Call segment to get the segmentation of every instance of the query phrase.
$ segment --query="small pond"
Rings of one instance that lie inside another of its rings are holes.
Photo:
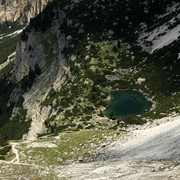
[[[109,104],[103,113],[104,115],[109,117],[111,118],[115,118],[124,117],[130,115],[140,115],[150,110],[152,106],[152,102],[148,101],[145,96],[141,93],[136,91],[128,90],[123,90],[121,91],[115,91],[111,93],[111,98]]]

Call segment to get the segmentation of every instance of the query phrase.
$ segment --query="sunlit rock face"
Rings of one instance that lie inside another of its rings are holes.
[[[49,0],[0,0],[0,23],[7,22],[13,22],[17,21],[22,24],[29,22],[30,18],[34,17],[35,16],[40,12],[41,12]]]

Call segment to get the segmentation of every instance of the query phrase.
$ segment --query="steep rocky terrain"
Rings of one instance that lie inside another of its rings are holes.
[[[140,125],[147,123],[160,124],[156,119],[167,117],[178,116],[180,108],[179,51],[179,40],[180,4],[175,1],[166,0],[155,1],[151,0],[141,1],[83,0],[79,1],[73,0],[53,0],[43,9],[45,1],[24,1],[2,2],[2,15],[1,22],[7,21],[14,22],[28,22],[31,17],[35,15],[25,29],[20,26],[0,26],[9,31],[0,33],[0,43],[9,47],[10,42],[18,42],[15,50],[14,46],[1,57],[0,74],[0,141],[5,144],[1,148],[2,168],[8,164],[11,168],[9,172],[3,168],[2,175],[9,174],[10,179],[17,169],[13,165],[17,163],[21,171],[14,177],[23,177],[25,166],[31,167],[24,178],[31,174],[32,178],[38,178],[57,179],[61,177],[77,179],[80,174],[82,179],[100,178],[102,172],[106,171],[107,165],[113,158],[117,158],[117,167],[114,163],[111,175],[116,171],[125,168],[120,166],[122,153],[135,159],[125,164],[129,167],[140,157],[136,155],[144,150],[145,155],[140,158],[140,162],[149,160],[150,165],[149,171],[155,168],[154,161],[165,167],[166,162],[159,162],[158,158],[153,160],[148,150],[155,145],[151,142],[147,149],[142,149],[138,146],[140,142],[135,138],[135,143],[130,153],[123,153],[130,150],[128,145],[121,150],[122,140],[109,150],[114,152],[108,154],[109,143],[115,138],[124,137],[134,124]],[[103,113],[109,102],[109,97],[112,91],[127,89],[143,92],[154,104],[151,110],[140,115],[118,118],[106,117]],[[80,161],[93,161],[104,160],[104,156],[106,161],[104,166],[100,163],[86,164],[82,170],[81,164],[73,168],[67,165],[67,171],[60,165],[65,165]],[[168,162],[168,168],[174,163],[171,158],[177,155],[177,139],[169,138],[174,142],[171,146],[175,149],[167,159],[163,156]],[[147,139],[143,139],[142,146],[147,144],[149,139],[153,141],[152,135],[154,130],[150,128],[147,135]],[[161,137],[166,138],[162,130],[164,126],[160,126],[160,134],[155,142],[157,147]],[[178,135],[179,122],[174,124],[174,138]],[[97,148],[107,146],[106,152],[100,150],[96,153]],[[123,177],[122,173],[107,178],[118,178]],[[88,169],[93,170],[94,173],[84,176]],[[173,131],[169,128],[168,135],[173,137]],[[10,14],[8,8],[14,9],[15,14]],[[130,172],[136,173],[136,164]],[[6,142],[10,140],[21,140],[18,142]],[[81,167],[82,171],[78,173],[76,168]],[[151,149],[155,153],[162,149]],[[143,178],[146,174],[140,173],[139,177]],[[146,165],[146,161],[142,166],[142,172]],[[162,142],[162,146],[170,151]],[[131,140],[125,138],[131,145]],[[132,154],[135,148],[137,154]],[[47,175],[45,171],[47,166],[51,167],[47,169]],[[139,136],[144,136],[142,131]],[[174,119],[170,118],[170,124]],[[36,140],[34,143],[28,140]],[[74,177],[68,173],[74,173]]]
[[[177,39],[179,35],[177,31],[179,19],[179,4],[174,2],[170,3],[162,1],[158,3],[149,1],[145,3],[141,1],[137,3],[113,2],[89,1],[87,3],[81,2],[60,2],[54,1],[51,5],[47,7],[43,13],[36,17],[22,34],[22,39],[17,48],[17,52],[15,63],[15,76],[18,81],[22,80],[31,70],[35,70],[35,66],[41,69],[42,74],[38,81],[32,86],[33,91],[38,88],[39,90],[34,93],[28,92],[24,95],[25,100],[23,104],[25,109],[28,109],[26,117],[33,119],[33,126],[39,126],[43,133],[46,128],[39,123],[39,119],[42,119],[49,131],[68,128],[72,126],[78,129],[77,124],[82,128],[98,126],[97,116],[102,116],[102,111],[107,105],[107,98],[112,90],[125,89],[136,89],[143,92],[156,103],[156,107],[150,112],[144,114],[140,117],[129,117],[122,120],[128,123],[138,123],[167,115],[173,113],[178,113],[178,99],[175,106],[173,98],[179,90],[178,52],[172,53],[171,48],[175,50],[178,45]],[[139,78],[145,78],[145,83],[138,83]],[[35,103],[35,110],[29,108]],[[168,41],[167,36],[171,34],[172,38]],[[155,7],[162,6],[161,11]],[[160,49],[157,53],[153,51]],[[153,80],[159,78],[158,82]],[[167,39],[165,42],[160,39]],[[165,48],[167,53],[164,56]],[[138,12],[136,9],[142,9]],[[47,73],[53,73],[51,76]],[[50,9],[54,9],[52,13]],[[41,36],[41,40],[37,38]]]
[[[45,6],[47,4],[48,0],[31,0],[33,1],[25,0],[1,0],[0,3],[0,22],[1,24],[5,22],[15,22],[17,21],[22,24],[27,23],[31,20],[30,19],[40,13]]]
[[[0,64],[1,90],[1,103],[0,107],[1,111],[1,126],[6,124],[6,122],[10,120],[11,116],[15,111],[14,116],[17,116],[18,108],[13,109],[14,104],[18,101],[20,96],[22,95],[22,91],[19,87],[18,83],[16,83],[16,79],[14,78],[13,69],[16,69],[16,65],[14,68],[14,61],[18,54],[18,50],[16,53],[16,47],[17,43],[20,39],[20,34],[24,28],[30,20],[32,18],[41,12],[44,8],[48,1],[1,1],[1,7],[0,24],[1,22],[0,29],[0,45],[1,49],[0,56],[0,60],[1,66]],[[1,139],[6,141],[6,135],[1,135]],[[2,129],[2,131],[6,131],[7,128],[6,125]],[[16,126],[13,122],[10,126]],[[19,138],[22,137],[22,133],[20,133]],[[19,122],[19,118],[15,119]],[[22,113],[26,112],[22,110]],[[41,53],[41,51],[38,52]]]

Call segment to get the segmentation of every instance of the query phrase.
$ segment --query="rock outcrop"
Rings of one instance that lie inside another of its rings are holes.
[[[35,36],[33,32],[31,32],[28,37],[28,40],[26,41],[20,41],[17,45],[16,49],[15,64],[14,69],[16,80],[19,81],[29,73],[30,68],[33,69],[34,69],[35,65],[38,64],[38,67],[42,68],[45,64],[44,56],[45,56],[44,50],[42,44],[39,44],[37,41]]]
[[[58,47],[59,47],[57,52],[58,54],[57,59],[55,59],[49,69],[48,69],[44,72],[36,83],[34,83],[33,87],[27,92],[23,95],[25,100],[23,104],[24,108],[28,109],[27,112],[26,118],[32,120],[31,125],[31,126],[27,135],[25,138],[29,140],[35,140],[38,136],[39,135],[45,133],[47,129],[46,128],[44,123],[50,116],[53,110],[51,106],[41,106],[41,103],[47,96],[52,87],[55,89],[59,89],[62,83],[63,84],[65,80],[65,78],[64,74],[66,74],[69,72],[69,68],[65,68],[63,64],[63,55],[61,52],[65,46],[65,39],[64,35],[61,35],[61,37],[58,41]]]
[[[43,33],[39,31],[38,32],[32,29],[28,34],[28,40],[22,40],[17,44],[13,72],[15,78],[17,82],[21,83],[24,78],[28,76],[30,71],[35,71],[35,66],[37,65],[41,71],[41,74],[38,75],[30,88],[26,92],[22,94],[24,98],[23,108],[27,110],[26,120],[31,120],[31,125],[29,131],[23,138],[29,140],[34,140],[41,134],[45,133],[47,130],[44,123],[50,116],[52,112],[52,106],[42,106],[41,104],[48,94],[52,87],[55,89],[59,89],[62,83],[66,80],[65,76],[69,71],[69,67],[65,66],[65,61],[63,51],[66,45],[66,38],[64,34],[58,29],[59,24],[63,23],[63,13],[60,13],[59,19],[55,19],[53,24],[53,28],[48,32]],[[50,38],[48,39],[49,34],[56,39],[54,41]],[[40,35],[41,33],[41,38],[37,38],[37,34]],[[51,54],[51,60],[47,59]],[[43,38],[46,38],[46,42],[43,41]]]
[[[42,11],[42,10],[49,0],[36,0],[32,1],[28,0],[0,0],[0,23],[7,22],[13,22],[18,21],[22,24],[29,22],[31,18],[35,16],[40,12]]]

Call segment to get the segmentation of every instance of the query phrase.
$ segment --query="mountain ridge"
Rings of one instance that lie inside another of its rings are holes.
[[[66,165],[74,162],[93,161],[93,155],[97,155],[97,149],[108,145],[115,138],[126,134],[129,127],[136,128],[145,123],[158,123],[158,118],[178,116],[180,111],[179,49],[179,5],[177,1],[168,1],[162,0],[158,1],[109,1],[98,0],[78,1],[60,1],[55,0],[47,4],[43,11],[33,18],[20,35],[20,39],[16,47],[16,53],[13,57],[13,61],[0,71],[2,75],[0,80],[1,96],[3,100],[0,104],[0,141],[25,139],[10,147],[14,151],[1,157],[6,160],[17,154],[16,148],[20,153],[17,161],[29,164],[34,163],[38,165],[43,160],[45,166],[51,165],[56,167],[56,172],[61,169],[60,165]],[[117,118],[110,116],[104,116],[103,111],[109,105],[111,91],[131,90],[140,92],[153,102],[153,109],[140,115]],[[95,160],[104,155],[103,151]],[[48,172],[53,177],[51,167]],[[31,143],[30,147],[25,143]],[[53,174],[55,178],[59,175]],[[65,173],[69,177],[68,172]]]
[[[53,99],[64,91],[69,91],[69,95],[73,98],[71,87],[79,79],[90,84],[93,89],[97,89],[91,98],[91,91],[87,90],[88,93],[82,101],[84,107],[86,101],[90,104],[86,107],[92,109],[87,116],[82,112],[82,116],[90,120],[91,117],[99,111],[98,106],[102,109],[107,105],[105,101],[99,102],[99,105],[95,105],[95,100],[90,98],[96,99],[99,93],[106,99],[112,88],[109,84],[113,85],[119,81],[125,86],[117,85],[116,89],[127,88],[132,88],[139,89],[152,98],[153,90],[163,94],[163,86],[159,86],[160,89],[150,86],[153,80],[146,72],[150,66],[155,69],[161,74],[168,77],[170,71],[158,71],[159,66],[164,66],[167,62],[167,68],[171,67],[171,61],[163,61],[158,65],[156,59],[160,57],[159,53],[161,50],[150,55],[146,54],[135,46],[133,41],[138,42],[138,38],[137,29],[142,30],[142,20],[148,22],[147,27],[144,31],[155,28],[150,26],[157,14],[155,13],[160,13],[155,7],[159,4],[164,7],[160,10],[164,13],[157,21],[161,24],[165,20],[171,21],[171,16],[176,16],[176,10],[178,11],[178,4],[172,3],[172,10],[167,14],[171,2],[155,2],[147,1],[147,3],[139,1],[135,5],[133,2],[127,3],[117,1],[116,3],[98,1],[88,5],[89,1],[84,5],[84,1],[76,2],[64,2],[53,1],[36,17],[32,19],[30,23],[21,35],[21,40],[17,46],[15,59],[14,63],[13,74],[18,85],[14,91],[17,97],[17,91],[20,92],[17,98],[9,100],[10,104],[16,104],[22,95],[24,100],[22,112],[30,113],[31,115],[25,114],[27,120],[33,118],[38,120],[40,111],[36,116],[29,108],[27,98],[31,97],[30,101],[32,101],[30,108],[34,103],[39,105],[39,109],[48,109],[49,115],[42,113],[42,119],[45,119],[46,125],[55,124],[59,124],[58,117],[66,118],[66,114],[73,115],[72,110],[68,109],[68,102],[63,102],[68,112],[63,111],[63,106],[59,100]],[[141,77],[140,72],[146,76],[144,84],[145,88],[136,83],[137,79]],[[113,82],[112,77],[114,73],[110,72],[117,70],[116,66],[121,66],[115,81]],[[171,76],[178,76],[177,67],[178,60],[173,66],[174,70]],[[115,62],[111,66],[108,72],[108,63],[103,65],[107,58],[112,59],[107,61]],[[113,56],[107,56],[99,46],[106,48]],[[33,96],[27,95],[31,88],[36,91]],[[164,88],[168,89],[172,81],[166,81],[167,85],[164,84]],[[47,75],[52,72],[57,72],[53,75],[49,75],[55,80],[50,80]],[[76,110],[77,102],[69,102],[72,106]],[[15,114],[11,116],[16,118],[16,113],[20,115],[15,106]],[[98,83],[103,80],[106,83],[101,87]],[[76,100],[81,99],[78,89]],[[135,6],[139,7],[143,10],[136,12]],[[129,10],[133,11],[136,17],[129,14]],[[96,14],[97,12],[96,7],[104,16],[100,14]],[[144,63],[144,71],[139,65]],[[96,57],[95,53],[99,53],[100,59]],[[102,90],[106,85],[108,88],[103,92]],[[50,123],[49,120],[53,118],[55,122]],[[90,27],[87,19],[89,19],[92,24]],[[61,85],[68,89],[61,90]],[[97,29],[92,29],[94,23]],[[63,101],[69,101],[62,96]],[[79,15],[73,20],[75,14]],[[81,118],[79,114],[75,119]],[[79,75],[78,70],[84,76]],[[55,109],[52,107],[52,103],[54,103]],[[81,48],[81,55],[80,53],[78,48]],[[71,82],[69,87],[67,81]],[[82,92],[84,88],[88,88],[83,85]],[[131,60],[127,58],[131,55]],[[83,58],[87,60],[83,63]],[[139,61],[142,57],[144,61]],[[141,36],[139,40],[144,39]],[[147,118],[151,119],[153,115]],[[173,23],[177,24],[174,19]],[[80,15],[78,11],[82,11]],[[99,40],[99,44],[95,42]],[[178,83],[178,79],[174,85]],[[44,91],[45,95],[41,95]],[[105,21],[102,20],[105,16]],[[111,26],[107,23],[112,23]],[[11,97],[14,97],[13,92]],[[145,19],[138,19],[142,17]],[[176,20],[178,23],[178,16]],[[95,67],[97,64],[99,67]]]

